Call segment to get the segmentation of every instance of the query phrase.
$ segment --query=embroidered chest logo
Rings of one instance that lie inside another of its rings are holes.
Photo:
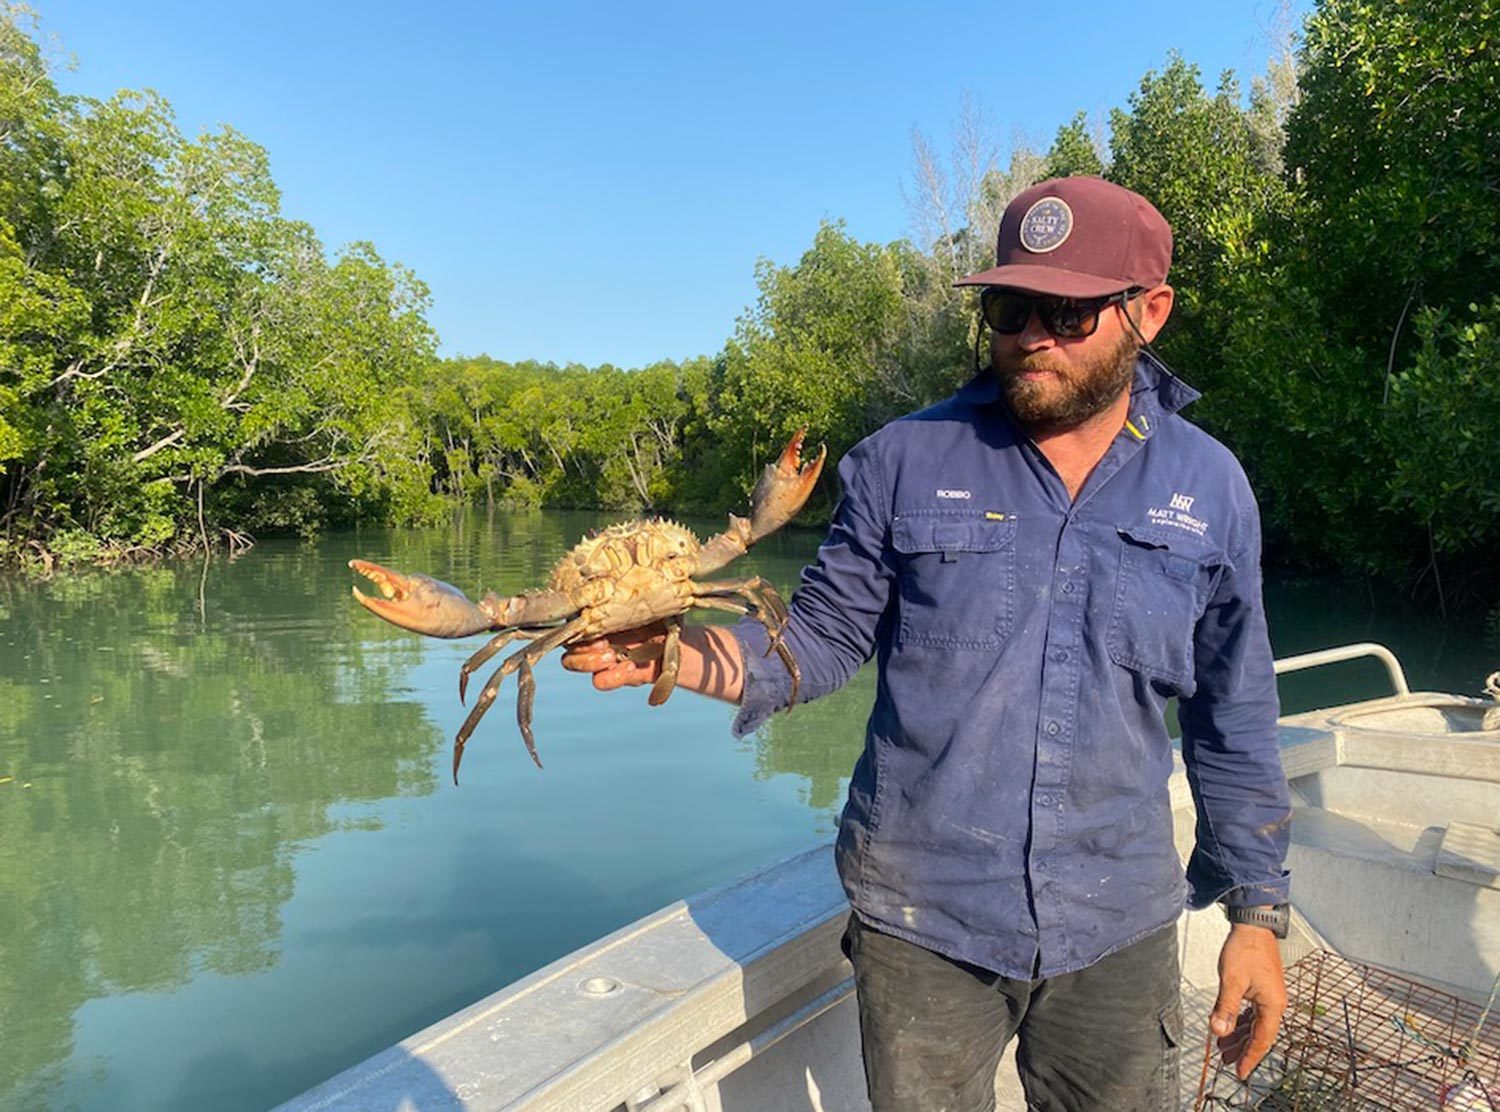
[[[1164,526],[1185,531],[1199,537],[1206,536],[1209,522],[1191,513],[1197,497],[1175,492],[1170,497],[1169,505],[1165,507],[1150,507],[1146,513],[1152,525]]]
[[[972,498],[971,492],[963,489],[952,489],[940,488],[936,490],[936,497],[940,499],[969,500]]]

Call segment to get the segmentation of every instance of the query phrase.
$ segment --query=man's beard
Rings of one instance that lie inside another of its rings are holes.
[[[1071,367],[1059,361],[1048,351],[1021,353],[1007,360],[995,349],[992,361],[1003,395],[1013,414],[1024,425],[1033,430],[1068,428],[1079,424],[1111,407],[1131,384],[1140,344],[1135,336],[1125,333],[1111,349],[1098,353],[1082,364]],[[1023,371],[1053,371],[1051,379],[1040,381],[1026,381],[1019,376]]]

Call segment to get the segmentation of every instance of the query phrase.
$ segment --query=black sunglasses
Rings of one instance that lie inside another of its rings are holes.
[[[1044,328],[1057,338],[1074,339],[1089,337],[1097,330],[1100,313],[1113,302],[1123,306],[1140,291],[1130,290],[1100,298],[1080,299],[1046,295],[1031,295],[1000,287],[986,287],[981,292],[981,310],[985,321],[997,334],[1016,335],[1024,330],[1034,309]]]

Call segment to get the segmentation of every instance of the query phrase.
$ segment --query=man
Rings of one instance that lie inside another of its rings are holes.
[[[1181,1019],[1175,925],[1186,895],[1167,793],[1173,754],[1162,716],[1168,697],[1178,696],[1184,758],[1197,809],[1197,842],[1185,877],[1191,907],[1223,900],[1234,923],[1220,957],[1220,989],[1210,1025],[1243,1078],[1270,1049],[1286,999],[1276,937],[1285,934],[1289,800],[1276,745],[1277,700],[1261,595],[1259,515],[1243,472],[1227,450],[1176,414],[1198,395],[1140,347],[1157,335],[1172,309],[1170,228],[1141,196],[1094,177],[1050,180],[1021,193],[1002,215],[995,267],[961,281],[981,288],[992,364],[949,399],[890,424],[851,449],[839,466],[844,493],[827,538],[793,600],[786,639],[802,668],[802,699],[830,693],[874,654],[881,678],[836,844],[837,863],[853,912],[844,942],[855,968],[867,1082],[875,1109],[989,1109],[1001,1049],[1017,1035],[1017,1064],[1031,1108],[1128,1110],[1175,1107]],[[685,629],[679,685],[742,704],[735,731],[745,733],[788,702],[790,681],[757,622]],[[653,682],[658,665],[619,659],[643,634],[577,647],[563,661],[603,689]],[[1253,1004],[1253,1025],[1239,1021],[1242,1002]]]

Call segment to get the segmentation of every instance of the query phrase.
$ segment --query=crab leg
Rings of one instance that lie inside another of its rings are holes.
[[[785,624],[790,617],[786,605],[770,583],[762,577],[755,576],[740,580],[730,580],[695,584],[696,592],[699,596],[737,596],[748,600],[773,636],[772,644],[767,648],[766,656],[779,645]]]
[[[507,630],[499,634],[465,661],[460,671],[459,680],[460,703],[464,703],[469,677],[487,662],[512,640],[518,638],[532,639],[545,633],[546,629],[530,630],[520,628]]]
[[[785,643],[778,640],[775,644],[776,651],[790,675],[791,683],[787,713],[789,714],[796,704],[800,687],[801,679],[800,669],[790,649]]]
[[[790,650],[785,650],[783,638],[789,618],[789,613],[785,604],[774,591],[770,590],[767,594],[767,601],[778,619],[777,624],[773,631],[772,641],[767,650],[767,656],[773,649],[785,659]]]
[[[455,786],[458,782],[458,770],[461,763],[462,754],[469,737],[494,700],[506,673],[503,666],[496,668],[478,695],[475,706],[471,708],[455,737],[453,760],[453,771]]]
[[[666,621],[666,633],[661,652],[661,671],[653,685],[648,698],[648,705],[655,706],[663,704],[675,688],[681,662],[680,642],[681,618],[671,618]]]
[[[751,612],[752,607],[745,603],[733,599],[717,597],[699,597],[691,600],[690,605],[694,607],[725,611],[741,615],[747,614]]]
[[[748,600],[755,613],[771,634],[771,640],[764,655],[768,656],[774,650],[786,667],[792,679],[791,693],[788,711],[795,705],[801,682],[800,669],[789,647],[782,638],[790,615],[786,605],[770,583],[760,576],[743,579],[694,584],[698,595],[694,600],[695,604],[730,601],[723,596]]]
[[[517,721],[529,754],[539,769],[543,768],[536,749],[532,727],[532,716],[535,692],[534,668],[523,652],[520,656],[518,682]]]
[[[512,654],[493,673],[476,698],[476,702],[455,737],[453,769],[455,784],[464,749],[471,734],[494,700],[505,677],[525,665],[529,673],[530,667],[545,654],[587,629],[587,622],[581,617],[550,631],[526,648]],[[530,704],[528,696],[524,704],[518,699],[518,716],[528,752],[538,767],[542,767],[534,742],[530,725]],[[527,697],[528,691],[534,693],[534,680],[523,682],[522,696]]]

